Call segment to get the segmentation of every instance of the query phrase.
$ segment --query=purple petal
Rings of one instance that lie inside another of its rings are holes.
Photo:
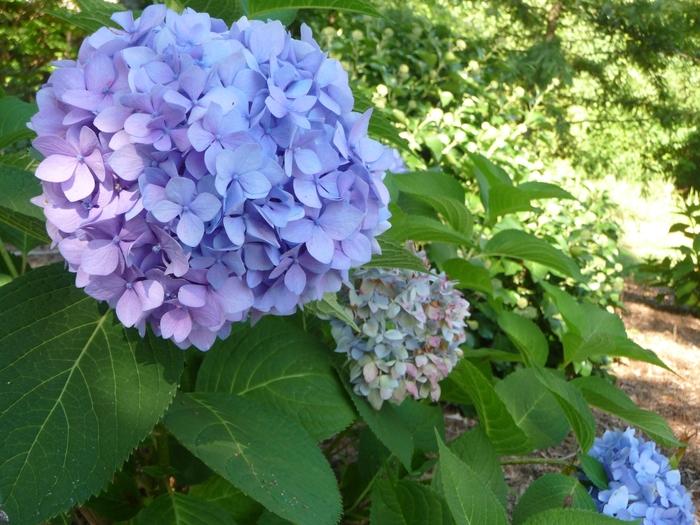
[[[306,242],[307,249],[310,255],[319,262],[326,264],[330,263],[333,257],[334,247],[333,241],[320,226],[313,226],[312,235]]]
[[[109,157],[108,164],[117,175],[122,179],[128,181],[132,181],[137,180],[147,165],[147,160],[142,156],[134,145],[129,144],[117,150]]]
[[[142,281],[138,281],[133,284],[133,289],[138,296],[144,311],[152,310],[162,305],[164,298],[164,288],[160,282],[153,280],[146,280]]]
[[[248,198],[253,199],[263,198],[268,195],[269,192],[272,187],[269,180],[260,172],[253,171],[240,175],[239,181]]]
[[[62,183],[61,187],[67,199],[72,202],[77,202],[89,196],[93,191],[95,187],[95,178],[85,163],[79,163],[72,178]]]
[[[295,243],[302,243],[307,241],[311,237],[314,224],[310,219],[305,218],[300,220],[290,222],[286,227],[280,230],[280,235],[282,239]]]
[[[304,173],[308,175],[312,175],[320,172],[322,168],[320,160],[317,154],[313,151],[309,149],[300,149],[294,152],[294,159],[299,169]]]
[[[184,305],[192,307],[201,307],[205,305],[207,301],[207,287],[202,285],[188,284],[181,286],[178,292],[178,300]]]
[[[254,301],[253,293],[243,282],[239,277],[231,277],[225,282],[217,292],[222,306],[227,314],[235,314],[244,311],[252,306]]]
[[[202,221],[206,222],[213,219],[221,208],[221,203],[219,199],[213,195],[205,192],[206,193],[201,193],[189,204],[190,208]]]
[[[183,206],[189,204],[193,199],[196,189],[195,183],[191,180],[185,177],[175,177],[167,183],[165,191],[168,199]]]
[[[141,302],[136,292],[132,289],[126,289],[118,301],[116,307],[116,315],[124,326],[129,327],[135,325],[143,314],[143,310]]]
[[[81,269],[91,275],[105,276],[114,272],[117,268],[122,255],[119,246],[108,240],[89,241],[87,249],[83,253],[81,259]]]
[[[228,237],[233,244],[237,246],[242,246],[245,239],[245,225],[243,217],[225,217],[223,220],[223,224]]]
[[[319,219],[319,223],[331,239],[336,240],[343,240],[350,236],[359,226],[363,218],[363,213],[355,207],[342,203],[330,203]]]
[[[100,131],[108,133],[114,133],[122,129],[126,120],[132,112],[131,108],[119,106],[109,106],[101,111],[95,118],[94,124]]]
[[[77,158],[60,155],[51,155],[40,163],[36,170],[36,177],[44,181],[51,182],[63,182],[69,180],[73,175],[78,164]]]
[[[184,341],[189,335],[192,329],[192,320],[189,314],[185,309],[179,308],[174,308],[163,315],[160,321],[160,327],[162,336],[167,339],[171,338],[177,343]]]
[[[311,179],[294,178],[293,183],[294,193],[300,202],[307,206],[314,208],[321,208],[322,204],[319,198],[315,181]]]
[[[285,286],[291,291],[297,295],[301,295],[306,285],[306,274],[299,264],[294,263],[286,273],[284,278]]]
[[[161,200],[154,205],[150,210],[151,214],[161,223],[167,224],[180,214],[182,210],[182,206],[168,200]]]
[[[204,234],[204,225],[201,219],[196,214],[186,211],[183,212],[176,228],[176,232],[182,243],[188,246],[193,247],[197,246],[200,242]]]

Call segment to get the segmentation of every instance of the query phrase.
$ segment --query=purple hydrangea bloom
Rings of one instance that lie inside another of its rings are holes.
[[[354,322],[354,327],[341,319],[331,319],[332,334],[337,346],[336,351],[347,354],[350,362],[350,378],[358,395],[364,396],[378,410],[387,399],[399,404],[408,394],[416,399],[429,397],[436,402],[440,396],[439,382],[447,376],[464,353],[459,347],[465,340],[466,319],[469,315],[469,304],[444,274],[414,272],[409,270],[369,268],[354,271],[353,283],[346,296],[341,295],[341,300]]]
[[[682,484],[679,471],[671,468],[669,460],[657,450],[655,443],[635,436],[635,430],[629,428],[625,431],[606,431],[602,437],[596,439],[589,455],[601,462],[609,479],[608,489],[604,490],[592,489],[592,494],[601,513],[627,521],[641,520],[642,525],[694,525],[694,509],[690,495]]]
[[[229,333],[231,323],[267,314],[288,315],[299,306],[340,289],[351,268],[367,262],[380,249],[375,237],[389,228],[388,193],[382,179],[396,160],[394,152],[366,136],[371,112],[355,113],[346,71],[319,49],[307,26],[302,26],[301,39],[294,39],[279,22],[241,19],[232,25],[186,8],[181,14],[154,4],[135,19],[129,11],[112,16],[121,29],[101,28],[83,42],[76,61],[62,60],[37,96],[39,110],[29,125],[39,135],[33,144],[45,157],[36,171],[44,192],[33,201],[45,210],[48,232],[76,276],[76,284],[96,299],[108,301],[126,326],[146,327],[184,347],[206,348]]]

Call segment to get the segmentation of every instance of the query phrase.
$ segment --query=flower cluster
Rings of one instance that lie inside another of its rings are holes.
[[[354,101],[344,69],[320,50],[307,26],[302,26],[300,39],[293,39],[279,22],[239,20],[231,26],[187,8],[180,14],[154,4],[135,19],[129,11],[112,16],[121,29],[102,28],[83,41],[77,61],[59,61],[48,82],[37,94],[39,110],[29,125],[38,135],[33,146],[46,157],[36,169],[44,193],[33,201],[44,209],[50,235],[86,293],[113,305],[122,324],[144,330],[149,322],[157,333],[183,347],[209,348],[217,336],[226,337],[232,322],[265,314],[290,315],[299,305],[340,289],[349,269],[367,262],[379,249],[375,237],[389,227],[388,193],[383,183],[384,174],[396,161],[393,151],[366,136],[371,111],[361,114],[352,111]]]
[[[694,521],[694,511],[690,495],[681,483],[679,471],[670,467],[669,460],[658,451],[654,442],[635,437],[634,429],[629,428],[625,431],[606,431],[602,438],[597,438],[589,454],[602,463],[609,480],[609,486],[607,490],[592,489],[599,511],[606,515],[615,517],[622,520],[641,520],[642,525],[692,525]]]
[[[399,403],[409,394],[416,399],[430,397],[434,400],[440,399],[439,381],[447,376],[463,353],[459,347],[465,340],[465,320],[469,313],[469,304],[447,279],[444,274],[370,268],[354,271],[354,287],[350,289],[345,300],[359,333],[350,325],[338,319],[331,319],[332,333],[337,345],[336,351],[347,354],[351,362],[350,377],[356,393],[365,397],[378,410],[386,399]]]

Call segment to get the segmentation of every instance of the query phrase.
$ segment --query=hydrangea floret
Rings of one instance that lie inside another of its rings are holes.
[[[397,269],[365,268],[353,272],[353,285],[341,299],[351,312],[356,328],[338,319],[331,319],[332,334],[336,343],[336,351],[347,354],[350,362],[350,377],[355,393],[367,397],[372,406],[379,410],[386,399],[399,404],[408,394],[415,399],[428,398],[437,401],[440,396],[439,382],[447,376],[464,353],[459,347],[466,340],[465,321],[469,314],[469,304],[444,274],[428,273]]]
[[[375,237],[390,227],[384,173],[395,161],[395,153],[367,136],[371,111],[356,114],[346,71],[319,48],[307,26],[302,24],[300,40],[292,37],[279,22],[241,19],[230,25],[187,8],[180,14],[154,4],[135,19],[130,11],[112,16],[120,28],[102,28],[83,41],[77,60],[59,60],[46,85],[37,94],[38,111],[29,125],[38,134],[33,146],[45,157],[36,170],[44,191],[34,202],[44,209],[48,232],[76,278],[76,284],[90,295],[113,306],[121,323],[144,330],[149,323],[157,334],[184,347],[210,348],[216,338],[228,335],[231,323],[265,314],[288,315],[307,302],[339,290],[350,269],[368,262],[380,249]]]
[[[592,494],[601,513],[626,521],[640,520],[641,525],[694,525],[694,509],[690,495],[682,484],[679,470],[671,468],[668,458],[658,451],[655,443],[636,436],[634,429],[629,428],[624,431],[606,431],[602,437],[596,439],[589,455],[601,462],[609,479],[608,489],[604,490],[592,489]]]

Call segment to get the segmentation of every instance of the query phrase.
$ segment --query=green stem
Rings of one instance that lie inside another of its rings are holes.
[[[13,279],[19,276],[18,272],[10,255],[6,248],[4,243],[0,238],[0,255],[8,268],[10,272],[10,274]]]
[[[529,457],[524,457],[522,458],[515,458],[507,459],[500,461],[501,465],[522,465],[533,464],[554,465],[558,466],[569,467],[573,466],[572,463],[566,460],[553,458]]]

